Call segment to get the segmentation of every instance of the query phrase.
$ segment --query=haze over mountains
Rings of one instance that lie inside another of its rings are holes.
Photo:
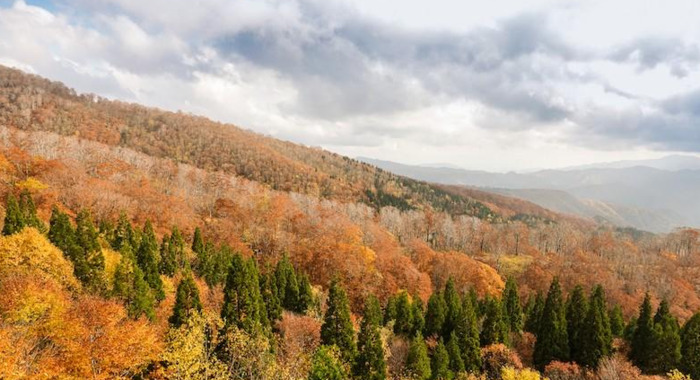
[[[361,160],[398,174],[417,179],[438,183],[479,187],[495,192],[524,199],[558,212],[576,215],[621,226],[628,226],[655,232],[665,232],[679,226],[700,226],[700,205],[696,201],[700,188],[700,158],[693,156],[675,155],[652,160],[610,162],[555,170],[544,170],[528,173],[497,173],[453,168],[406,165],[392,162],[363,158]]]

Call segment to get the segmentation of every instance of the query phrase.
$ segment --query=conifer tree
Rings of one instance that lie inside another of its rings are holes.
[[[105,263],[101,248],[98,241],[98,234],[95,228],[88,210],[81,210],[76,217],[75,243],[67,249],[71,252],[68,257],[74,257],[74,269],[78,278],[91,290],[98,293],[104,291],[103,275],[105,267]]]
[[[6,203],[6,207],[4,223],[2,234],[6,236],[19,232],[25,227],[25,223],[22,212],[16,199],[14,195],[10,193],[8,196]]]
[[[348,364],[352,363],[356,355],[357,350],[355,341],[353,325],[351,319],[349,303],[345,290],[340,284],[338,279],[334,278],[331,282],[328,295],[327,304],[327,308],[321,328],[321,343],[327,345],[336,345],[340,351],[341,358]]]
[[[339,359],[337,353],[337,347],[331,347],[321,345],[316,351],[313,356],[312,361],[311,368],[308,376],[308,380],[342,380],[349,379],[344,366]]]
[[[425,325],[425,318],[424,316],[425,312],[422,300],[419,296],[412,297],[411,310],[412,321],[410,335],[413,335],[417,332],[423,332]]]
[[[428,380],[431,376],[431,365],[426,344],[421,334],[418,332],[412,340],[409,349],[406,366],[407,371],[416,379],[421,380]]]
[[[682,353],[680,367],[682,371],[690,376],[694,379],[700,379],[700,313],[696,313],[685,324],[681,332],[681,351]]]
[[[155,320],[154,301],[153,296],[147,283],[144,278],[143,273],[138,266],[134,266],[133,271],[133,287],[132,293],[127,300],[127,308],[128,314],[131,318],[138,319],[141,315],[145,315],[150,320]]]
[[[609,315],[611,331],[613,337],[622,337],[624,333],[625,325],[624,317],[622,311],[621,307],[619,305],[615,305],[610,311]]]
[[[260,288],[261,296],[265,303],[268,319],[268,320],[272,322],[280,319],[282,314],[282,306],[278,294],[277,286],[274,274],[269,268],[266,272],[260,275]]]
[[[561,289],[557,278],[555,277],[551,284],[540,320],[533,358],[533,362],[535,366],[541,369],[554,360],[563,361],[567,361],[569,357],[569,349],[568,336],[565,315],[565,307],[563,303]]]
[[[67,255],[69,247],[74,244],[75,234],[68,215],[62,212],[55,206],[53,206],[50,221],[50,225],[48,237],[52,244],[54,245]]]
[[[19,208],[22,215],[22,219],[25,226],[32,227],[43,233],[47,232],[46,231],[46,227],[42,221],[38,218],[35,204],[31,196],[30,192],[25,188],[20,194],[19,204]]]
[[[289,260],[286,253],[278,263],[275,271],[275,275],[277,280],[277,285],[280,299],[284,308],[288,310],[297,311],[299,304],[299,285],[294,268]]]
[[[257,270],[255,263],[252,259],[248,260],[243,259],[239,254],[235,254],[232,259],[224,289],[224,303],[221,312],[221,317],[225,324],[225,328],[236,327],[252,334],[258,333],[264,330],[267,326],[267,312],[260,294],[259,281]]]
[[[507,324],[503,317],[503,308],[497,298],[490,298],[487,303],[486,311],[481,333],[480,338],[481,345],[485,346],[498,343],[508,344],[508,335],[509,329]]]
[[[474,304],[473,305],[471,297],[465,297],[463,301],[460,316],[454,332],[455,332],[460,349],[465,370],[469,372],[476,372],[480,371],[482,363],[480,344],[480,340],[477,317]]]
[[[447,380],[452,379],[453,375],[454,375],[450,369],[449,362],[449,354],[445,345],[442,338],[440,338],[436,347],[434,348],[431,359],[431,378],[437,380]]]
[[[446,314],[442,335],[444,337],[449,336],[455,329],[462,312],[462,300],[455,287],[454,279],[450,277],[445,285],[445,289],[443,294],[446,306]]]
[[[143,272],[145,280],[149,285],[153,292],[154,296],[157,301],[161,301],[166,297],[163,288],[163,284],[158,271],[158,245],[151,222],[147,220],[144,226],[139,247],[136,254],[137,262],[138,266]]]
[[[188,319],[194,313],[198,313],[202,311],[202,306],[199,295],[199,291],[190,271],[186,271],[177,288],[174,308],[173,309],[173,313],[169,319],[169,323],[174,327],[177,328],[186,323]]]
[[[356,378],[366,380],[382,380],[386,378],[386,365],[385,361],[382,341],[380,333],[380,327],[382,319],[381,310],[378,299],[370,294],[365,303],[364,313],[358,337],[358,352],[353,369],[353,372]]]
[[[113,249],[117,251],[121,250],[123,246],[128,244],[133,246],[134,242],[134,232],[131,224],[126,214],[122,211],[120,214],[114,233],[114,239],[110,243]]]
[[[635,365],[643,371],[648,372],[650,368],[653,352],[652,350],[655,343],[654,330],[654,323],[652,315],[652,309],[650,295],[647,293],[641,306],[632,338],[631,345],[630,358]]]
[[[665,374],[672,370],[677,368],[681,359],[681,347],[680,328],[677,320],[670,312],[668,302],[664,299],[660,304],[654,318],[654,344],[652,348],[651,360],[647,369],[649,373],[658,374]]]
[[[522,331],[524,324],[524,320],[522,308],[519,297],[517,284],[514,278],[508,276],[502,296],[503,318],[511,332],[519,333]]]
[[[299,281],[299,293],[297,306],[295,311],[299,313],[304,313],[312,306],[313,302],[313,293],[310,281],[306,274],[299,274],[297,277]],[[381,308],[380,311],[381,314]]]
[[[388,325],[390,321],[395,321],[397,313],[397,296],[395,295],[389,297],[385,306],[384,313],[384,325]]]
[[[577,285],[570,294],[567,303],[566,317],[567,321],[567,331],[569,340],[570,356],[571,360],[579,363],[583,363],[582,353],[584,334],[583,330],[586,317],[588,313],[588,303],[582,286]]]
[[[545,300],[541,292],[538,292],[532,301],[530,309],[526,317],[525,327],[524,330],[531,333],[537,335],[540,321],[545,304]]]
[[[195,269],[200,273],[203,271],[207,261],[204,238],[203,239],[202,233],[199,227],[196,227],[193,235],[193,239],[191,248],[194,253],[196,258],[196,262]]]
[[[446,348],[448,353],[449,359],[449,366],[450,370],[454,373],[459,373],[464,371],[465,367],[464,362],[462,358],[462,353],[460,347],[458,338],[455,331],[453,331],[450,336],[447,343]]]
[[[599,285],[595,287],[590,299],[587,313],[581,331],[579,364],[593,369],[597,368],[601,359],[608,356],[612,353],[612,334],[611,332],[604,292],[602,287]]]
[[[447,307],[443,296],[441,292],[435,292],[429,297],[425,318],[425,324],[424,335],[428,337],[441,334],[443,330],[443,326],[445,321]]]
[[[170,236],[170,240],[168,246],[172,250],[174,255],[176,259],[176,265],[178,269],[184,269],[187,264],[187,259],[185,253],[185,246],[184,239],[182,235],[177,226],[173,226]]]
[[[171,246],[170,242],[171,238],[167,234],[163,236],[160,248],[159,273],[170,277],[174,276],[177,269],[177,259],[174,247]]]
[[[407,292],[402,290],[398,295],[396,300],[394,332],[405,336],[411,336],[411,332],[414,330],[413,325],[413,308]]]

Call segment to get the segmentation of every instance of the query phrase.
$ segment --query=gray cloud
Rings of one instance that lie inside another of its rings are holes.
[[[700,48],[696,45],[689,45],[679,38],[671,37],[644,37],[631,42],[616,48],[609,54],[609,58],[614,61],[621,62],[632,62],[636,64],[639,70],[645,70],[652,69],[660,65],[666,65],[674,76],[681,77],[686,77],[693,66],[697,67],[700,62]]]

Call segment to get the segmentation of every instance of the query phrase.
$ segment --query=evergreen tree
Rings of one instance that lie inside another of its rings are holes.
[[[471,297],[465,297],[463,301],[460,315],[454,332],[455,332],[460,349],[465,370],[469,372],[478,372],[481,368],[482,362],[480,346],[480,340],[477,317],[474,304],[473,305]]]
[[[188,263],[187,262],[187,258],[185,254],[185,246],[184,239],[182,235],[177,226],[174,226],[171,232],[170,236],[170,240],[168,245],[170,250],[172,250],[174,255],[176,259],[176,265],[178,269],[184,269]]]
[[[388,325],[390,321],[395,321],[397,313],[397,297],[396,295],[390,296],[385,307],[384,312],[384,325]]]
[[[610,322],[608,316],[604,292],[602,287],[598,284],[595,288],[591,297],[587,312],[581,332],[580,360],[579,364],[593,369],[597,368],[601,359],[608,356],[612,353],[612,334],[610,328]]]
[[[624,318],[621,307],[619,305],[615,305],[610,311],[609,315],[611,331],[613,337],[622,337],[624,333],[625,325]]]
[[[121,251],[122,247],[128,244],[134,246],[134,232],[131,224],[127,216],[124,212],[121,212],[115,230],[114,235],[114,239],[110,243],[114,250]]]
[[[503,308],[497,298],[490,298],[488,301],[484,320],[480,337],[481,345],[485,346],[498,343],[508,344],[508,339],[509,327],[503,317]]]
[[[583,363],[582,351],[583,345],[584,324],[588,311],[588,303],[582,286],[577,285],[570,294],[567,303],[566,317],[567,321],[567,331],[569,340],[570,356],[571,360],[579,363]]]
[[[406,366],[407,371],[416,379],[421,380],[428,380],[431,376],[431,365],[426,344],[421,334],[419,332],[412,340],[409,349]]]
[[[428,337],[441,334],[443,330],[443,326],[445,321],[447,307],[443,296],[441,292],[434,292],[430,297],[428,301],[426,314],[425,317],[425,324],[424,335]]]
[[[425,325],[425,320],[424,315],[425,313],[423,303],[420,297],[414,296],[412,299],[411,308],[412,324],[412,328],[409,335],[413,335],[417,332],[423,332]]]
[[[224,288],[224,303],[221,312],[221,317],[225,324],[225,329],[234,326],[244,330],[249,333],[258,333],[267,327],[266,322],[268,322],[266,310],[260,293],[258,273],[255,263],[252,259],[248,260],[243,259],[239,254],[233,256]]]
[[[196,227],[194,232],[192,244],[191,248],[194,253],[197,260],[197,265],[195,266],[197,270],[202,270],[206,262],[206,257],[205,244],[200,228]]]
[[[26,188],[20,194],[19,204],[19,208],[21,212],[22,219],[25,226],[32,227],[43,233],[47,232],[46,231],[46,227],[42,221],[38,218],[36,208],[30,193]]]
[[[175,249],[175,247],[172,247],[170,243],[171,238],[167,234],[163,236],[160,248],[159,273],[171,277],[176,273],[177,267],[177,259]]]
[[[288,258],[289,257],[285,254],[282,259],[278,262],[275,273],[279,295],[279,299],[280,299],[284,308],[288,310],[297,311],[299,304],[299,286],[295,270]]]
[[[445,321],[443,325],[443,331],[442,336],[447,337],[454,331],[460,318],[462,311],[462,300],[455,287],[454,279],[451,276],[446,283],[444,293],[443,293],[446,306],[446,314]]]
[[[551,284],[540,320],[533,358],[533,362],[535,366],[541,369],[554,360],[563,361],[567,361],[569,357],[568,336],[565,315],[565,307],[563,303],[561,289],[557,278],[555,277]]]
[[[681,335],[681,348],[682,354],[680,366],[683,372],[695,379],[700,379],[700,313],[696,313],[687,321],[682,330]]]
[[[431,359],[431,378],[437,380],[445,380],[452,379],[453,375],[454,375],[450,369],[449,354],[446,347],[443,342],[442,338],[440,338],[437,345],[433,351]]]
[[[346,363],[352,363],[356,355],[357,350],[354,335],[354,329],[351,319],[349,303],[346,293],[340,284],[338,279],[334,278],[331,283],[329,290],[327,302],[327,308],[321,328],[321,343],[327,345],[335,345],[339,348],[341,357]]]
[[[75,232],[71,224],[69,216],[61,211],[55,206],[53,206],[50,221],[50,225],[48,237],[52,244],[61,250],[67,255],[69,247],[75,243]]]
[[[163,284],[158,271],[158,245],[151,222],[147,220],[141,235],[141,241],[136,255],[138,267],[143,271],[145,280],[149,285],[157,301],[161,301],[166,297],[163,288]]]
[[[524,330],[533,334],[537,335],[541,317],[544,309],[545,300],[541,292],[538,292],[534,299],[531,302],[531,306],[526,318],[525,326]]]
[[[450,370],[454,373],[459,373],[464,371],[465,367],[464,362],[462,358],[462,354],[459,343],[459,340],[455,332],[453,331],[448,340],[446,347],[448,353],[449,359],[449,366]]]
[[[275,321],[280,319],[282,314],[282,307],[280,299],[279,301],[277,286],[274,274],[269,268],[265,273],[260,275],[260,290],[262,298],[265,302],[266,309],[269,321]]]
[[[78,213],[76,220],[75,241],[68,249],[69,257],[73,258],[75,272],[77,277],[91,290],[98,293],[104,291],[105,285],[103,279],[105,264],[104,257],[98,239],[98,234],[95,228],[88,210],[83,210]]]
[[[396,312],[394,328],[394,333],[406,336],[411,336],[411,332],[414,330],[413,321],[413,308],[407,292],[405,291],[401,291],[398,296],[396,302]]]
[[[382,319],[381,310],[378,300],[372,295],[367,298],[365,304],[364,313],[358,337],[358,352],[353,369],[353,372],[356,378],[366,380],[382,380],[386,378],[386,364],[384,358],[383,346],[380,331],[380,327]]]
[[[297,306],[294,310],[299,313],[304,313],[312,306],[313,302],[313,293],[310,281],[306,274],[300,274],[296,277],[299,279],[299,294]]]
[[[143,273],[138,266],[134,266],[133,271],[133,292],[127,300],[127,308],[128,314],[131,318],[138,319],[143,314],[150,320],[155,320],[154,301],[153,296],[146,281],[145,281]]]
[[[202,275],[209,286],[212,287],[221,284],[225,281],[230,263],[234,253],[232,249],[227,244],[223,244],[217,250],[211,242],[207,242],[205,247],[206,257],[206,262],[202,271]]]
[[[2,234],[6,236],[19,232],[25,227],[25,223],[22,212],[16,199],[14,195],[10,193],[8,196],[6,203],[6,207],[4,223]]]
[[[650,295],[647,293],[641,306],[632,338],[631,343],[630,359],[635,365],[643,371],[648,372],[650,368],[653,352],[653,345],[655,344],[654,329],[654,323],[652,315],[652,309]]]
[[[193,278],[191,273],[188,270],[184,275],[177,287],[175,302],[172,315],[169,320],[170,324],[174,327],[177,328],[184,324],[192,314],[201,312],[202,306],[199,295],[199,291]]]
[[[657,312],[654,318],[654,344],[652,348],[651,360],[647,369],[649,373],[660,374],[665,374],[678,367],[681,359],[681,346],[680,329],[677,319],[671,315],[667,301],[663,300],[658,307]]]
[[[308,380],[344,380],[348,378],[345,368],[338,358],[336,347],[320,346],[313,355],[311,369],[308,376]]]
[[[508,277],[505,286],[502,296],[503,318],[511,332],[519,333],[522,331],[524,324],[524,320],[522,308],[519,297],[518,289],[516,281],[512,277]]]

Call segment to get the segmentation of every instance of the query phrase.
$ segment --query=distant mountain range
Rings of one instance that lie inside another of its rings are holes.
[[[421,180],[444,184],[477,187],[489,191],[524,199],[557,212],[570,214],[623,226],[628,226],[655,232],[665,232],[680,226],[700,226],[700,157],[676,155],[653,160],[611,162],[556,170],[543,170],[530,173],[499,173],[440,167],[415,166],[365,158],[360,160],[401,175]]]

